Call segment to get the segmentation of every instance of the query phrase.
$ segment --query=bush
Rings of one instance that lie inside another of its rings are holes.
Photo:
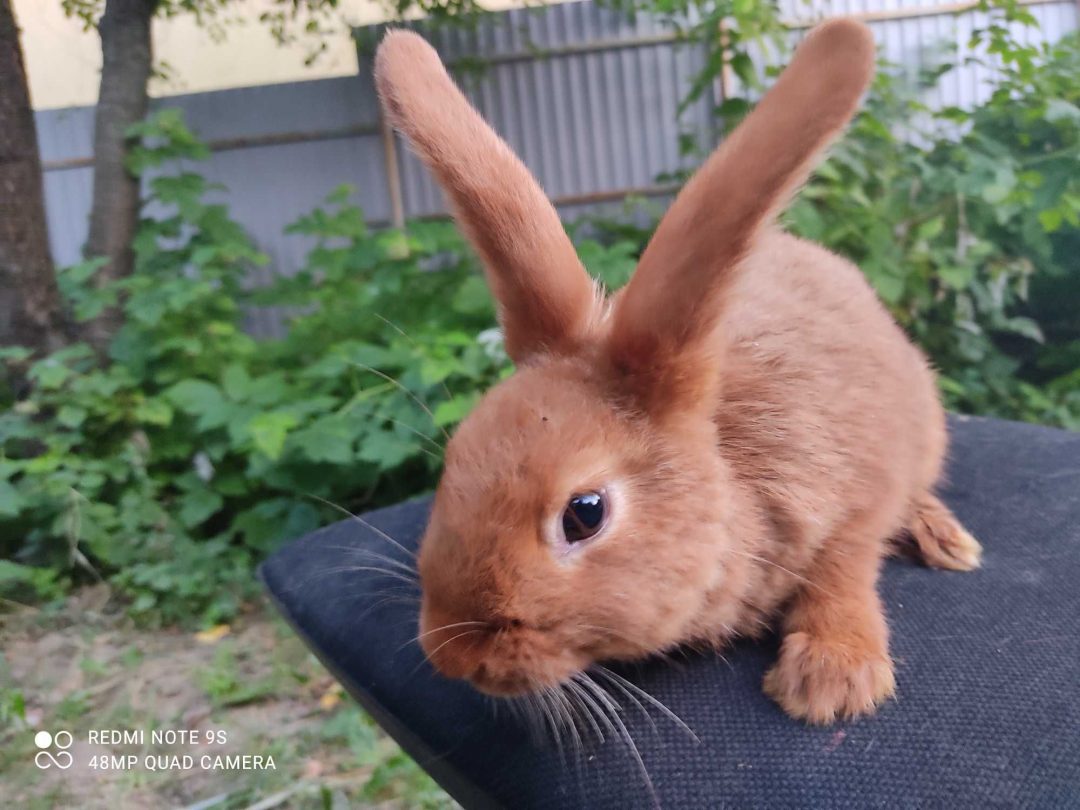
[[[900,322],[936,362],[946,403],[955,410],[1080,428],[1080,312],[1063,302],[1079,300],[1080,278],[1074,258],[1080,248],[1080,105],[1080,39],[1073,36],[1043,51],[1016,47],[1013,59],[1031,59],[1025,68],[1006,69],[990,100],[970,112],[954,108],[931,112],[907,92],[893,70],[880,73],[865,111],[787,215],[792,229],[855,260]]]
[[[912,82],[898,67],[882,63],[862,113],[783,218],[789,229],[848,257],[859,265],[893,314],[936,363],[946,405],[955,410],[1080,429],[1080,272],[1075,258],[1080,252],[1080,59],[1080,36],[1073,34],[1050,46],[1023,45],[1014,31],[1036,21],[1016,0],[984,1],[980,10],[992,12],[987,27],[974,31],[965,60],[981,63],[995,79],[991,98],[974,109],[932,109],[919,100],[953,67],[947,61],[927,69]],[[660,7],[652,0],[611,0],[616,6],[650,10],[677,24],[686,16],[697,21],[683,33],[704,46],[708,57],[687,98],[696,98],[729,63],[750,91],[756,90],[759,71],[750,63],[749,44],[755,41],[775,42],[784,31],[772,5],[681,0]],[[634,241],[639,252],[653,229],[601,222],[590,223],[602,234]],[[746,98],[730,98],[716,111],[725,125],[733,126],[751,107]],[[727,23],[725,43],[714,35],[720,19]],[[760,72],[778,73],[776,65]]]
[[[431,488],[440,466],[443,437],[492,383],[509,371],[489,296],[475,261],[450,222],[413,223],[404,231],[370,232],[344,187],[288,229],[316,241],[303,269],[261,290],[248,291],[243,283],[252,266],[265,261],[223,207],[206,202],[210,186],[198,173],[155,176],[147,204],[170,215],[144,219],[136,239],[135,274],[101,290],[93,284],[96,261],[64,270],[61,286],[80,320],[119,300],[126,320],[104,359],[80,343],[25,366],[30,355],[20,348],[3,351],[8,364],[24,367],[31,389],[0,420],[0,534],[3,554],[27,564],[0,571],[0,585],[33,587],[47,593],[57,571],[69,579],[105,575],[144,619],[213,622],[230,616],[252,591],[252,565],[279,543],[352,512],[406,498]],[[156,170],[167,160],[200,158],[204,153],[174,112],[165,112],[138,130],[146,143],[132,158],[138,171]],[[242,330],[246,306],[273,305],[297,310],[283,339],[258,342]]]

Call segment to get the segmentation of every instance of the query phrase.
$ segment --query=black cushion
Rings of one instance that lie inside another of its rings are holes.
[[[895,559],[886,564],[881,588],[892,628],[899,694],[872,717],[827,728],[810,727],[789,719],[761,693],[762,675],[776,654],[776,642],[740,644],[723,656],[691,654],[616,669],[669,707],[695,731],[700,743],[652,706],[649,719],[612,686],[655,792],[650,791],[632,752],[619,738],[588,742],[581,752],[533,739],[519,719],[465,685],[434,674],[417,646],[415,590],[406,580],[365,569],[377,566],[359,548],[394,556],[394,546],[358,521],[346,521],[310,534],[276,553],[261,569],[265,582],[284,615],[349,691],[422,766],[466,807],[768,807],[1080,807],[1080,435],[1035,426],[960,417],[951,422],[952,447],[944,498],[985,547],[984,567],[974,573],[944,573]],[[427,519],[427,501],[416,501],[365,515],[364,519],[413,549]]]

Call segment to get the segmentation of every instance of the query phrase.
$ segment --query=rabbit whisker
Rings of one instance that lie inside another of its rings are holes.
[[[369,558],[375,561],[388,564],[400,570],[405,574],[417,578],[417,573],[415,568],[402,561],[379,553],[371,550],[353,546],[327,546],[328,549],[339,550],[361,558]]]
[[[538,699],[543,712],[546,718],[552,733],[560,759],[564,758],[564,753],[560,722],[555,713],[555,709],[551,704],[551,694],[548,688],[536,693]]]
[[[417,395],[396,379],[373,367],[354,361],[352,365],[374,374],[387,382],[392,384],[405,394],[426,413],[433,423],[442,433],[445,439],[449,442],[450,438],[449,433],[435,419],[434,414],[431,410]]]
[[[312,493],[304,493],[306,497],[313,499],[346,515],[394,546],[411,558],[415,559],[415,553],[411,551],[384,531],[380,529],[363,518],[341,506]]]
[[[797,573],[775,562],[764,557],[737,550],[733,550],[733,552],[754,561],[775,567],[807,585],[815,588],[830,596],[836,596],[820,585]]]
[[[418,642],[424,638],[438,632],[459,627],[470,626],[474,626],[487,627],[489,623],[480,621],[463,621],[438,627],[419,634],[399,647],[398,651],[411,644]]]
[[[674,712],[661,701],[642,688],[610,669],[601,665],[596,665],[597,671],[636,693],[659,710],[695,740],[699,745],[702,741],[691,728]]]
[[[660,804],[652,781],[639,750],[629,730],[620,716],[618,708],[604,688],[586,673],[581,673],[584,677],[583,683],[589,684],[596,690],[595,694],[604,698],[603,703],[606,707],[615,731],[626,745],[635,763],[643,778],[647,790],[654,806],[659,808]]]
[[[589,693],[573,678],[564,684],[571,694],[575,696],[583,710],[582,714],[587,723],[589,724],[600,743],[604,742],[605,738],[603,733],[593,714],[591,705],[592,701]]]
[[[360,565],[344,565],[331,568],[323,569],[320,573],[326,575],[357,572],[371,572],[380,574],[393,578],[410,585],[416,586],[420,583],[414,578],[411,578],[397,571],[376,566]]]
[[[481,631],[474,629],[469,629],[446,640],[437,647],[428,655],[420,663],[410,674],[410,676],[415,673],[424,662],[424,660],[429,660],[435,656],[439,651],[452,642],[460,638],[476,633]]]
[[[378,313],[372,313],[373,316],[395,331],[407,340],[413,347],[420,348],[420,344],[400,326],[384,316]],[[444,380],[440,384],[448,399],[452,399],[453,395]]]
[[[633,704],[633,705],[649,724],[652,729],[654,735],[658,735],[658,729],[652,717],[638,699],[616,679],[610,677],[610,671],[598,665],[596,667],[596,673],[607,680]]]
[[[575,706],[570,699],[566,690],[559,684],[553,688],[553,693],[560,708],[560,711],[565,719],[576,761],[580,764],[580,759],[584,746],[579,727]]]

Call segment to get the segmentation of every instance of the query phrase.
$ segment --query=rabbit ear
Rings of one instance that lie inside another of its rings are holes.
[[[852,20],[838,19],[819,26],[801,44],[788,68],[744,122],[730,135],[683,188],[647,246],[635,274],[617,304],[607,349],[617,371],[632,383],[637,380],[657,402],[677,401],[681,392],[696,397],[712,389],[707,379],[711,372],[695,364],[717,365],[717,358],[708,356],[709,338],[723,316],[726,295],[739,265],[750,251],[759,232],[807,178],[819,154],[849,121],[873,74],[874,44],[868,28]]]
[[[431,169],[445,191],[459,223],[479,255],[498,306],[508,355],[519,364],[540,353],[571,353],[582,346],[590,330],[598,300],[595,287],[580,262],[552,204],[521,161],[475,111],[444,69],[435,51],[416,33],[395,29],[385,35],[375,59],[375,81],[383,107],[392,125],[407,135],[417,153]]]

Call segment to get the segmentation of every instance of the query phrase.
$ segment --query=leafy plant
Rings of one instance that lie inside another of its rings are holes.
[[[0,572],[0,579],[47,589],[57,572],[74,581],[103,577],[130,601],[132,611],[148,620],[216,622],[234,614],[253,590],[253,564],[281,542],[350,512],[400,500],[433,486],[446,433],[508,368],[485,283],[458,233],[448,222],[414,223],[408,229],[371,233],[343,187],[289,229],[315,241],[304,267],[264,289],[250,290],[243,283],[252,266],[265,261],[223,206],[206,202],[211,186],[195,171],[162,172],[163,165],[198,160],[206,153],[175,113],[166,111],[138,129],[144,145],[132,155],[134,169],[153,173],[147,205],[168,215],[143,219],[135,242],[136,266],[133,276],[101,287],[93,283],[96,261],[65,270],[61,285],[78,318],[92,318],[104,307],[120,303],[126,319],[103,362],[81,343],[34,362],[19,349],[5,350],[5,362],[22,367],[33,386],[0,420],[0,547],[17,561]],[[271,305],[293,313],[286,338],[258,342],[243,331],[246,308]],[[625,259],[625,249],[591,247],[603,274]]]
[[[410,758],[381,734],[371,718],[355,706],[350,705],[338,710],[322,727],[321,736],[326,741],[348,749],[356,763],[370,770],[370,776],[359,794],[370,803],[377,804],[393,799],[406,802],[408,807],[425,808],[446,808],[456,806],[428,775]]]
[[[0,728],[5,730],[10,727],[21,728],[25,725],[25,699],[23,693],[18,689],[3,687],[0,690]]]
[[[1080,427],[1080,378],[1059,361],[1060,378],[1037,370],[1050,369],[1040,307],[1029,297],[1034,279],[1078,280],[1067,256],[1075,255],[1080,197],[1080,94],[1065,77],[1077,68],[1080,51],[1075,38],[1035,54],[1040,66],[1023,72],[1006,70],[989,101],[973,110],[930,110],[909,93],[893,72],[881,72],[864,113],[788,214],[793,229],[852,258],[865,272],[886,304],[936,363],[948,405],[962,411]],[[923,122],[901,131],[901,122]],[[1064,322],[1054,328],[1067,333]]]
[[[947,61],[924,68],[914,82],[900,68],[883,63],[861,114],[783,218],[789,229],[849,257],[859,265],[891,311],[936,364],[946,404],[957,410],[1080,428],[1080,282],[1074,257],[1080,249],[1080,85],[1074,80],[1080,68],[1080,39],[1074,34],[1053,45],[1026,45],[1016,31],[1036,21],[1018,0],[983,0],[978,10],[989,13],[989,23],[974,32],[962,59],[983,66],[994,79],[988,100],[972,109],[933,109],[920,99],[955,66]],[[777,74],[779,65],[750,62],[751,44],[776,42],[786,34],[774,3],[612,0],[616,6],[651,10],[705,50],[706,59],[683,103],[694,100],[727,69],[734,69],[747,93],[756,92],[761,74]],[[641,250],[652,229],[603,221],[590,223],[601,238],[636,241]],[[730,128],[753,106],[749,97],[734,97],[715,110],[722,124]]]

